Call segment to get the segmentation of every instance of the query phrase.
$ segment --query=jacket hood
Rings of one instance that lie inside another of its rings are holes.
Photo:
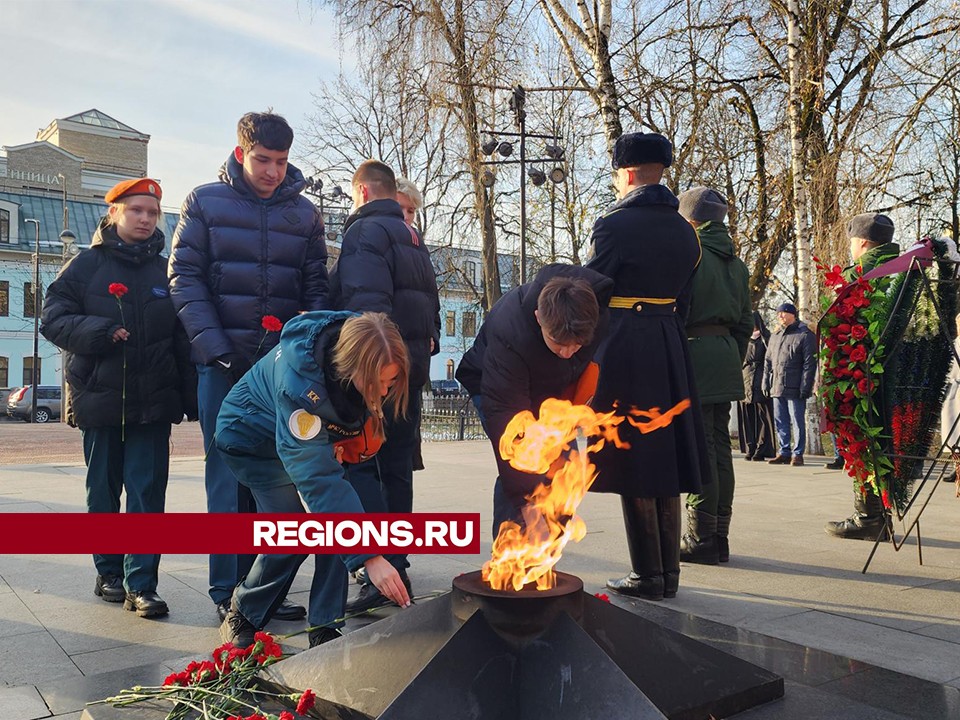
[[[403,212],[398,202],[394,199],[384,198],[369,201],[348,216],[341,232],[345,233],[348,228],[355,222],[366,217],[379,216],[394,216],[402,221],[404,218]]]
[[[313,384],[316,378],[323,376],[326,346],[321,337],[339,327],[347,319],[357,316],[357,313],[346,311],[314,311],[298,315],[285,323],[280,334],[279,346],[287,366],[297,375],[305,379],[307,383]]]
[[[134,244],[125,243],[119,236],[113,226],[108,224],[106,215],[100,221],[91,241],[91,247],[100,247],[106,250],[123,261],[137,265],[147,262],[160,255],[165,246],[165,235],[157,228],[152,235],[142,242]]]
[[[236,160],[235,154],[231,153],[221,168],[219,174],[220,180],[227,184],[240,194],[257,201],[261,201],[267,204],[275,204],[296,197],[302,192],[306,185],[305,179],[302,172],[292,164],[288,163],[284,180],[271,197],[266,199],[259,198],[251,189],[243,178],[243,165]]]
[[[612,209],[616,210],[624,208],[654,205],[665,205],[675,209],[679,207],[679,201],[676,197],[666,186],[659,184],[651,184],[636,188],[615,204]]]
[[[697,231],[701,244],[702,248],[711,252],[725,260],[731,260],[736,257],[732,241],[729,235],[729,231],[724,223],[715,221],[709,221],[698,226]]]

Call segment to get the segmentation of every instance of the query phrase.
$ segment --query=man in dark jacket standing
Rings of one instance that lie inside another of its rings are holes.
[[[465,354],[457,370],[456,377],[467,390],[477,408],[494,449],[499,475],[494,487],[494,512],[493,533],[495,538],[503,521],[522,522],[521,511],[534,489],[548,478],[513,469],[499,454],[499,442],[509,421],[523,409],[538,414],[540,406],[547,398],[573,399],[572,390],[589,365],[608,325],[608,304],[613,286],[611,279],[594,271],[572,265],[552,264],[540,270],[534,280],[506,293],[488,313],[472,346]]]
[[[774,415],[779,447],[778,456],[769,460],[768,464],[788,464],[802,466],[805,447],[805,413],[806,401],[811,397],[816,373],[816,337],[806,324],[797,319],[797,308],[787,301],[776,308],[781,327],[771,335],[765,362],[763,381],[763,393],[773,399]],[[795,442],[791,451],[791,423],[793,427]]]
[[[895,228],[891,219],[885,215],[873,213],[862,213],[849,220],[847,231],[853,263],[842,271],[844,279],[849,282],[880,265],[899,256],[901,247],[893,241]],[[824,530],[831,535],[846,539],[876,540],[880,536],[881,541],[888,538],[882,501],[874,492],[867,492],[866,496],[855,490],[854,512],[850,517],[840,521],[828,521]],[[878,394],[881,398],[883,394],[878,390]]]
[[[681,561],[712,565],[729,560],[728,534],[731,520],[735,481],[729,432],[731,402],[745,398],[741,368],[753,326],[748,268],[736,255],[724,220],[727,213],[727,199],[715,190],[698,186],[679,195],[679,212],[696,230],[704,252],[694,278],[690,309],[686,324],[688,343],[701,404],[708,457],[713,482],[706,484],[702,492],[687,494],[687,532],[681,540]]]
[[[660,182],[665,168],[672,163],[672,144],[660,134],[630,133],[617,139],[613,156],[618,203],[595,223],[592,234],[594,257],[586,266],[614,280],[609,333],[598,349],[599,382],[593,407],[602,413],[617,407],[668,411],[689,402],[689,407],[656,433],[643,434],[632,426],[621,428],[620,437],[631,446],[628,450],[607,446],[593,457],[599,473],[590,490],[621,494],[632,571],[625,577],[608,581],[607,586],[618,592],[655,600],[675,596],[679,584],[680,492],[701,492],[701,484],[710,480],[702,421],[684,323],[688,313],[693,279],[702,252],[695,231],[677,212],[678,199]]]
[[[352,179],[354,211],[345,223],[341,253],[330,279],[330,301],[332,309],[385,313],[396,323],[407,346],[410,362],[408,411],[406,416],[394,420],[392,412],[387,412],[384,425],[386,440],[375,459],[349,467],[348,476],[368,512],[408,513],[413,509],[413,459],[417,443],[417,429],[420,421],[422,388],[429,380],[430,356],[439,351],[439,298],[435,273],[428,250],[418,232],[406,223],[397,198],[396,176],[390,167],[376,160],[367,160],[358,167]],[[346,606],[350,614],[390,603],[372,583],[364,582],[359,597]],[[406,554],[389,557],[410,591]]]
[[[197,364],[200,419],[206,451],[205,477],[208,512],[255,512],[251,491],[239,485],[214,444],[217,416],[225,396],[242,375],[278,343],[279,331],[267,329],[292,318],[302,311],[326,309],[328,285],[323,221],[315,206],[300,194],[306,184],[302,173],[287,161],[294,133],[283,118],[270,112],[245,114],[238,123],[238,145],[221,169],[219,181],[198,187],[185,199],[174,236],[168,270],[171,299],[191,342],[193,359]],[[227,613],[233,589],[252,564],[253,556],[210,555],[210,593],[222,622]],[[305,607],[285,602],[274,616],[281,619],[296,619],[305,615]]]

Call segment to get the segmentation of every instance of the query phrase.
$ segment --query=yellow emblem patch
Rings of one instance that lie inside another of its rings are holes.
[[[301,440],[309,440],[317,436],[323,428],[323,424],[321,418],[311,414],[302,409],[297,409],[291,415],[288,421],[288,426],[290,431],[293,436]]]

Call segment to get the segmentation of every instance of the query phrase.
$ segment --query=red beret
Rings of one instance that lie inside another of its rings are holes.
[[[122,181],[109,190],[104,196],[104,200],[108,203],[113,203],[125,197],[144,195],[155,197],[159,202],[162,197],[162,191],[158,182],[149,178],[141,178]]]

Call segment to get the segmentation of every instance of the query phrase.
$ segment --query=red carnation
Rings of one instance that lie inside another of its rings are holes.
[[[305,714],[314,707],[316,697],[314,692],[310,689],[308,689],[303,692],[297,704],[296,711],[299,714]]]
[[[279,716],[277,720],[295,720],[293,714],[288,711],[282,711]]]
[[[261,325],[267,332],[279,332],[282,328],[283,324],[281,320],[275,316],[270,315],[263,316]]]
[[[595,593],[594,596],[600,600],[609,603],[611,602],[610,599],[608,595],[604,593]]]
[[[872,390],[872,384],[868,378],[862,378],[858,383],[857,387],[860,392],[865,395]]]
[[[108,289],[109,294],[115,296],[118,300],[126,294],[128,293],[128,288],[123,283],[115,282],[109,284]]]

